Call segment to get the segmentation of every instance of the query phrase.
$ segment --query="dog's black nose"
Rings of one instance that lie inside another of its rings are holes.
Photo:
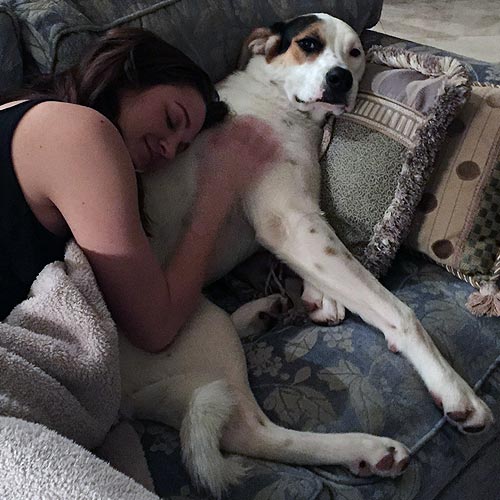
[[[332,90],[336,92],[340,92],[344,93],[350,90],[352,86],[353,82],[352,75],[350,71],[340,67],[336,67],[327,72],[326,79],[327,83]]]

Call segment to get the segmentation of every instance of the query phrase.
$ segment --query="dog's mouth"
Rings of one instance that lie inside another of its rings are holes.
[[[295,95],[295,100],[298,104],[307,105],[311,106],[312,105],[320,106],[325,108],[336,115],[339,115],[343,113],[347,110],[347,96],[337,97],[334,98],[329,96],[324,93],[321,98],[309,101],[305,101],[301,99]]]
[[[320,99],[316,101],[328,104],[335,106],[347,106],[348,96],[348,92],[344,93],[336,94],[327,87],[324,91]]]
[[[320,98],[313,100],[309,101],[305,101],[301,99],[296,95],[294,97],[296,102],[300,104],[307,104],[320,103],[329,104],[333,106],[347,106],[347,94],[339,95],[341,96],[335,95],[325,90]]]

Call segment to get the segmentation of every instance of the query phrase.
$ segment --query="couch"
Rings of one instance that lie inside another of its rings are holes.
[[[500,498],[500,434],[498,424],[482,435],[463,436],[445,421],[410,364],[388,350],[382,335],[351,313],[341,325],[333,327],[316,326],[305,319],[277,326],[245,342],[250,382],[259,403],[273,421],[295,429],[328,432],[360,431],[379,434],[403,441],[412,451],[413,459],[406,473],[397,479],[356,478],[340,467],[301,467],[244,458],[251,470],[241,483],[229,491],[227,498],[238,500],[257,499],[433,500],[479,499],[492,500]],[[251,28],[306,12],[324,11],[340,17],[360,32],[377,24],[383,0],[172,0],[116,0],[98,1],[0,0],[0,92],[18,85],[35,73],[63,69],[76,60],[88,43],[106,28],[125,23],[152,29],[183,50],[206,69],[215,81],[234,68],[241,42]],[[402,249],[383,283],[414,310],[446,358],[471,385],[475,386],[500,420],[500,319],[473,317],[463,306],[472,288],[424,258]],[[207,498],[193,488],[181,463],[178,433],[158,422],[138,421],[132,423],[140,438],[157,494],[163,498],[182,499]],[[242,277],[245,273],[232,273],[207,289],[206,294],[229,311],[263,290]],[[437,50],[365,30],[362,37],[366,47],[376,44],[393,45],[440,54]],[[491,82],[500,81],[500,67],[462,57],[478,81]],[[103,491],[97,480],[93,493],[75,494],[61,498],[119,498]],[[2,421],[3,436],[8,438],[9,425],[18,430],[20,422]],[[24,423],[20,426],[33,432],[32,424]],[[94,460],[85,454],[86,464]],[[129,498],[142,498],[139,492]]]

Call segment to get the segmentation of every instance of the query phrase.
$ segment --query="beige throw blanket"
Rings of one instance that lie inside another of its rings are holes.
[[[71,240],[66,249],[64,262],[55,262],[46,266],[33,283],[29,298],[16,307],[0,326],[0,415],[14,417],[43,424],[89,449],[99,446],[117,417],[120,401],[120,386],[117,330],[104,302],[87,259],[76,243]]]

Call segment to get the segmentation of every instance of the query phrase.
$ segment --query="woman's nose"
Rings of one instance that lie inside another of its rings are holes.
[[[161,155],[167,160],[171,160],[175,157],[177,149],[177,145],[179,141],[173,138],[171,138],[167,140],[160,140],[160,143],[159,141]]]

